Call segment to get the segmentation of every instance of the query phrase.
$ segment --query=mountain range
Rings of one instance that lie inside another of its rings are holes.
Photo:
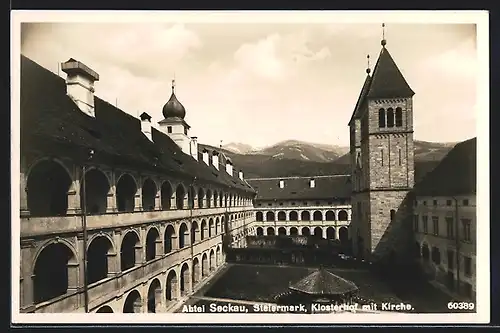
[[[287,140],[262,148],[256,148],[244,143],[230,143],[222,146],[222,151],[232,160],[235,167],[243,170],[246,178],[293,176],[306,176],[350,173],[349,148],[341,146],[306,142],[295,140]],[[441,143],[421,141],[414,141],[416,170],[418,166],[415,178],[419,178],[424,174],[433,169],[444,156],[453,148],[456,143]],[[213,146],[199,144],[200,146],[215,149]]]

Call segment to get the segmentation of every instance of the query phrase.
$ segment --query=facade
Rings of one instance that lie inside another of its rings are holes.
[[[430,279],[451,291],[466,298],[474,299],[476,287],[476,154],[476,139],[472,139],[456,145],[439,165],[415,187],[414,221],[415,249],[419,263],[426,274]]]
[[[373,262],[383,262],[390,263],[406,261],[408,247],[411,237],[411,201],[410,193],[414,185],[413,109],[412,98],[414,94],[392,58],[383,39],[381,52],[371,76],[368,68],[367,75],[349,125],[350,129],[350,154],[351,158],[353,223],[351,228],[353,244],[353,251],[357,257],[367,259]]]
[[[333,175],[331,176],[297,177],[269,178],[253,178],[247,180],[257,193],[254,204],[255,210],[255,229],[256,235],[312,235],[323,238],[339,240],[345,244],[349,241],[350,235],[351,212],[350,197],[350,175]]]
[[[252,232],[254,189],[244,180],[242,171],[236,172],[230,160],[217,150],[199,149],[195,138],[189,136],[189,126],[184,119],[186,111],[175,95],[173,86],[170,99],[163,108],[164,120],[160,122],[160,131],[151,126],[151,117],[144,112],[138,120],[94,95],[94,82],[99,80],[99,74],[72,58],[60,66],[67,75],[66,81],[22,55],[21,64],[21,129],[20,222],[21,245],[20,254],[20,311],[32,313],[66,312],[172,312],[188,295],[206,282],[224,264],[226,244],[231,245],[235,237]]]

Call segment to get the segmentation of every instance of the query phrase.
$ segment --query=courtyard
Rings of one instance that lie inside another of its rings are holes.
[[[269,265],[238,264],[229,264],[206,285],[195,293],[185,304],[197,306],[204,309],[204,312],[210,312],[209,306],[224,305],[234,306],[236,312],[262,312],[254,309],[253,304],[272,304],[276,303],[275,296],[287,292],[289,285],[303,278],[318,269],[314,267],[281,266]],[[369,300],[379,305],[388,302],[395,304],[405,303],[413,306],[413,312],[420,313],[449,313],[447,305],[452,299],[445,293],[435,288],[427,282],[415,279],[393,279],[381,277],[364,268],[328,268],[327,270],[343,278],[354,282],[359,288],[359,298]],[[241,311],[239,307],[247,307],[246,311]]]

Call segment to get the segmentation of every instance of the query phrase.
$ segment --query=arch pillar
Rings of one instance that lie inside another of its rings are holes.
[[[163,301],[163,291],[161,287],[161,282],[160,284],[160,288],[155,289],[154,298],[155,296],[155,309],[156,313],[166,312],[165,311],[165,305]]]
[[[80,285],[79,276],[80,267],[79,263],[74,260],[76,259],[74,259],[69,262],[68,263],[68,288],[67,293],[75,292],[79,289]],[[81,282],[82,288],[83,286],[83,278]],[[81,268],[83,269],[83,265]]]
[[[31,274],[31,263],[33,259],[35,250],[33,247],[29,247],[25,248],[21,248],[20,259],[21,257],[20,270],[20,305],[23,309],[33,305],[34,301],[34,285],[33,281],[34,275]]]
[[[107,276],[109,277],[113,277],[114,275],[119,274],[121,270],[120,267],[119,255],[115,252],[107,254],[108,272]]]
[[[116,188],[115,174],[114,172],[110,172],[109,174],[107,173],[109,177],[110,184],[108,193],[107,194],[107,204],[106,213],[113,213],[117,212]]]
[[[156,192],[154,203],[154,210],[160,210],[161,208],[161,186]],[[156,182],[155,185],[156,187]]]
[[[177,231],[176,234],[172,235],[171,238],[171,243],[172,251],[174,251],[179,250],[179,246],[178,237],[180,236],[176,235],[179,233]]]
[[[175,210],[177,209],[177,205],[176,198],[175,189],[176,188],[172,189],[173,194],[172,195],[170,198],[170,209]]]
[[[134,246],[135,254],[135,265],[140,265],[144,263],[145,261],[145,252],[142,245],[136,245]]]
[[[75,180],[77,181],[73,181],[71,186],[67,193],[68,201],[67,215],[68,214],[80,214],[82,209],[81,205],[80,188],[80,180]]]
[[[117,206],[115,194],[115,187],[113,186],[107,194],[107,202],[106,213],[113,213],[117,212]]]
[[[26,177],[24,173],[20,173],[20,213],[21,217],[27,216],[31,215],[30,214],[27,201],[27,190],[26,192],[27,186],[27,181]]]
[[[134,196],[134,210],[132,211],[143,211],[142,202],[142,186],[141,186],[139,187],[138,187],[136,192]],[[140,179],[139,177],[139,181],[142,181],[141,177]]]
[[[164,252],[164,243],[162,237],[162,233],[160,233],[158,237],[155,241],[155,258],[159,258],[159,257],[163,256]]]

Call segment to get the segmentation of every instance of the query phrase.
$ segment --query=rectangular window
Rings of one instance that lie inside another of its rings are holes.
[[[172,126],[168,126],[167,128],[167,132],[170,133],[172,133]]]
[[[294,202],[292,202],[291,205],[294,206],[297,204]]]
[[[272,203],[268,203],[268,206],[272,206]]]
[[[462,219],[463,237],[463,241],[468,242],[472,241],[471,240],[471,220],[469,219]]]
[[[447,232],[447,238],[452,239],[454,239],[454,219],[451,217],[446,217],[445,220],[446,220]]]
[[[419,221],[418,217],[419,217],[418,215],[414,215],[414,230],[415,232],[419,232]]]
[[[464,274],[465,276],[470,277],[472,274],[472,261],[470,257],[468,257],[464,256]]]
[[[448,249],[447,254],[448,270],[453,270],[454,268],[455,259],[454,252]]]
[[[422,216],[423,224],[423,230],[424,234],[427,234],[428,232],[428,216]]]
[[[446,203],[447,206],[451,206],[452,205],[452,201],[451,200],[447,200]]]
[[[437,206],[437,200],[433,200],[433,205],[436,206]]]
[[[439,218],[437,216],[433,216],[432,218],[433,224],[433,234],[436,236],[440,235],[439,234]]]
[[[398,151],[399,165],[402,165],[401,150],[400,148]]]
[[[283,206],[283,203],[281,202],[278,204],[281,206]]]
[[[468,206],[469,204],[469,200],[468,199],[464,199],[463,202],[463,206]]]
[[[307,206],[307,202],[303,202],[303,205],[306,206]]]
[[[384,157],[383,150],[381,150],[381,164],[383,167],[384,163]]]
[[[424,199],[423,204],[425,207],[427,204],[427,203]]]
[[[256,205],[259,207],[261,207],[263,205],[260,203]]]

